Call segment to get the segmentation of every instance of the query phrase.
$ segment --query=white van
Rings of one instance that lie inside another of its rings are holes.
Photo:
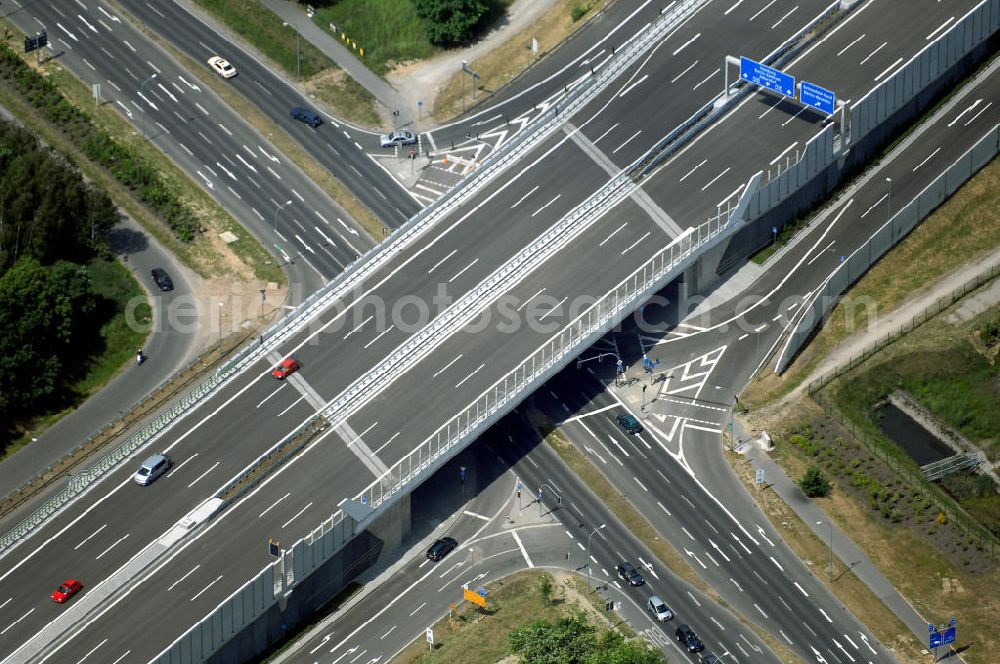
[[[140,467],[133,476],[133,480],[140,485],[145,486],[150,484],[169,469],[171,465],[171,460],[166,455],[160,454],[155,454],[144,461]]]

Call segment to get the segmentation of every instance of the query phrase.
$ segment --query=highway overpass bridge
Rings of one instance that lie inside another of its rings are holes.
[[[435,208],[425,211],[238,357],[186,400],[143,433],[176,459],[172,475],[144,490],[129,483],[130,464],[114,467],[131,449],[109,459],[99,482],[85,476],[74,483],[77,498],[3,540],[9,566],[1,581],[19,594],[44,598],[50,581],[70,573],[92,579],[80,601],[58,615],[42,604],[8,627],[0,654],[14,661],[40,661],[54,652],[48,644],[75,624],[86,624],[73,648],[113,647],[165,662],[248,657],[343,586],[381,545],[370,535],[356,536],[370,526],[390,546],[406,533],[409,491],[550,375],[669,283],[681,279],[677,293],[709,287],[728,248],[745,255],[768,232],[771,220],[813,203],[886,136],[882,128],[911,117],[988,50],[1000,16],[997,1],[928,6],[901,17],[890,3],[868,2],[841,16],[838,4],[810,3],[813,19],[779,31],[790,6],[772,16],[757,8],[719,8],[697,0],[675,5],[579,83]],[[835,89],[852,104],[845,132],[827,117],[741,86],[714,98],[693,71],[704,64],[715,77],[738,34],[750,44],[745,52]],[[289,354],[301,360],[302,371],[279,385],[268,374],[275,361]],[[267,539],[283,541],[280,560],[268,560]],[[303,504],[282,503],[291,489],[314,498]],[[744,36],[745,28],[765,16],[771,23]]]

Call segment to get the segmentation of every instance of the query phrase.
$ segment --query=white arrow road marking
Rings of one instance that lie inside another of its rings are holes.
[[[861,639],[873,654],[877,654],[877,651],[873,648],[871,646],[866,635],[860,632],[859,633]]]
[[[274,156],[265,151],[263,147],[257,146],[262,154],[271,161],[276,163],[280,163],[277,157]]]
[[[205,183],[209,188],[210,189],[214,191],[214,186],[212,182],[205,176],[199,171],[195,172],[203,179]]]
[[[315,252],[308,243],[297,234],[295,234],[295,238],[311,253],[315,254]]]
[[[761,525],[757,525],[758,532],[762,538],[766,541],[773,547],[775,546],[773,542],[765,535],[765,532]]]
[[[250,164],[246,161],[244,159],[241,154],[236,154],[236,157],[242,164],[255,173],[257,172],[255,167]]]
[[[691,551],[685,548],[684,549],[685,553],[690,557],[694,558],[703,568],[703,569],[707,569],[707,566]]]
[[[123,43],[134,53],[138,52],[137,51],[127,40],[123,40]]]
[[[606,464],[607,462],[604,458],[600,456],[597,452],[588,446],[585,446],[585,450],[591,454],[599,459],[602,463]]]
[[[725,553],[713,540],[709,539],[710,545],[717,550],[719,554],[723,556],[727,562],[730,562],[730,559]]]
[[[147,98],[140,92],[137,92],[138,96],[146,102],[149,106],[155,110],[159,110],[157,106]]]
[[[98,10],[106,16],[112,21],[120,23],[120,19],[117,17],[110,14],[102,7],[98,5]]]
[[[237,181],[236,176],[228,169],[219,162],[217,160],[216,165],[229,176],[232,180]]]
[[[77,42],[80,40],[75,36],[75,34],[67,29],[58,22],[55,24],[61,29],[72,39]]]
[[[178,79],[186,85],[191,89],[196,91],[200,91],[200,87],[187,81],[183,76],[178,75]]]
[[[852,662],[856,661],[844,647],[844,646],[835,639],[832,639],[833,642],[844,654]]]
[[[133,115],[130,109],[126,106],[119,100],[116,100],[116,102],[124,111],[131,120],[133,116]]]
[[[78,18],[84,23],[84,25],[96,34],[100,33],[99,32],[96,27],[89,23],[83,16],[78,14]]]
[[[322,231],[318,226],[313,226],[316,231],[323,239],[326,243],[332,246],[336,246],[332,239],[325,235]]]
[[[357,230],[347,225],[342,219],[338,217],[338,222],[343,226],[345,230],[356,236],[358,235]]]
[[[172,101],[176,103],[178,100],[162,83],[158,83],[158,87],[166,94],[169,96]]]

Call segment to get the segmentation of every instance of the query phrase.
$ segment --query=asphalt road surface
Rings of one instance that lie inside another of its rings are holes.
[[[262,362],[227,385],[196,414],[174,428],[161,445],[177,457],[176,473],[143,490],[128,483],[126,468],[113,475],[43,530],[61,536],[38,536],[16,551],[21,560],[1,578],[22,601],[8,605],[9,627],[3,643],[18,644],[54,614],[44,598],[51,578],[62,577],[70,566],[91,585],[105,577],[259,453],[304,419],[409,336],[393,326],[380,329],[357,299],[343,314],[327,315],[272,356],[271,361],[295,351],[304,365],[299,378],[278,385],[266,374],[271,362]],[[385,465],[391,465],[437,427],[441,419],[427,414],[455,412],[552,332],[523,329],[516,335],[459,334],[445,342],[381,394],[369,396],[346,425],[320,440],[322,454],[314,447],[281,472],[300,492],[295,497],[270,483],[246,499],[258,510],[258,519],[221,519],[178,551],[179,555],[206,536],[227,545],[226,576],[207,568],[194,573],[190,583],[203,585],[200,596],[150,607],[140,593],[133,593],[115,624],[139,626],[139,616],[171,611],[195,618],[205,614],[267,560],[244,543],[266,530],[286,529],[285,541],[292,541],[324,517],[341,498],[354,495]],[[542,156],[463,206],[450,220],[424,235],[419,251],[392,259],[369,283],[373,292],[391,303],[410,292],[430,299],[437,283],[447,282],[450,294],[464,292],[509,257],[515,248],[559,219],[572,204],[604,179],[600,170],[574,141],[552,138],[539,150]],[[573,294],[603,294],[664,242],[647,238],[663,231],[633,202],[627,200],[574,240],[511,291],[521,303],[539,302],[535,316],[559,326],[571,315],[559,307]],[[734,113],[708,135],[719,141],[720,160],[745,158],[737,144],[720,139],[726,131],[740,136],[743,118]],[[631,91],[621,88],[605,109],[627,115]],[[811,135],[793,121],[787,129],[779,121],[767,126],[772,132]],[[918,168],[903,187],[903,200],[914,194],[923,175]],[[940,23],[940,16],[931,10],[922,19],[921,35]],[[317,343],[323,325],[340,328],[328,343]],[[653,182],[663,183],[674,170],[668,166]],[[84,641],[99,638],[101,628],[79,636]],[[327,495],[322,506],[304,496]],[[701,139],[692,145],[706,149],[715,144]],[[510,212],[522,205],[533,213]],[[824,267],[819,259],[814,264],[817,275]],[[28,560],[33,574],[23,574]],[[144,518],[155,509],[156,520]],[[986,112],[976,122],[990,119]]]

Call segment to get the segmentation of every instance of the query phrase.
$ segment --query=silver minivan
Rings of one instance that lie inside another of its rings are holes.
[[[168,470],[171,465],[171,460],[165,454],[154,454],[144,461],[140,467],[133,475],[133,480],[137,483],[144,486],[149,485]]]

